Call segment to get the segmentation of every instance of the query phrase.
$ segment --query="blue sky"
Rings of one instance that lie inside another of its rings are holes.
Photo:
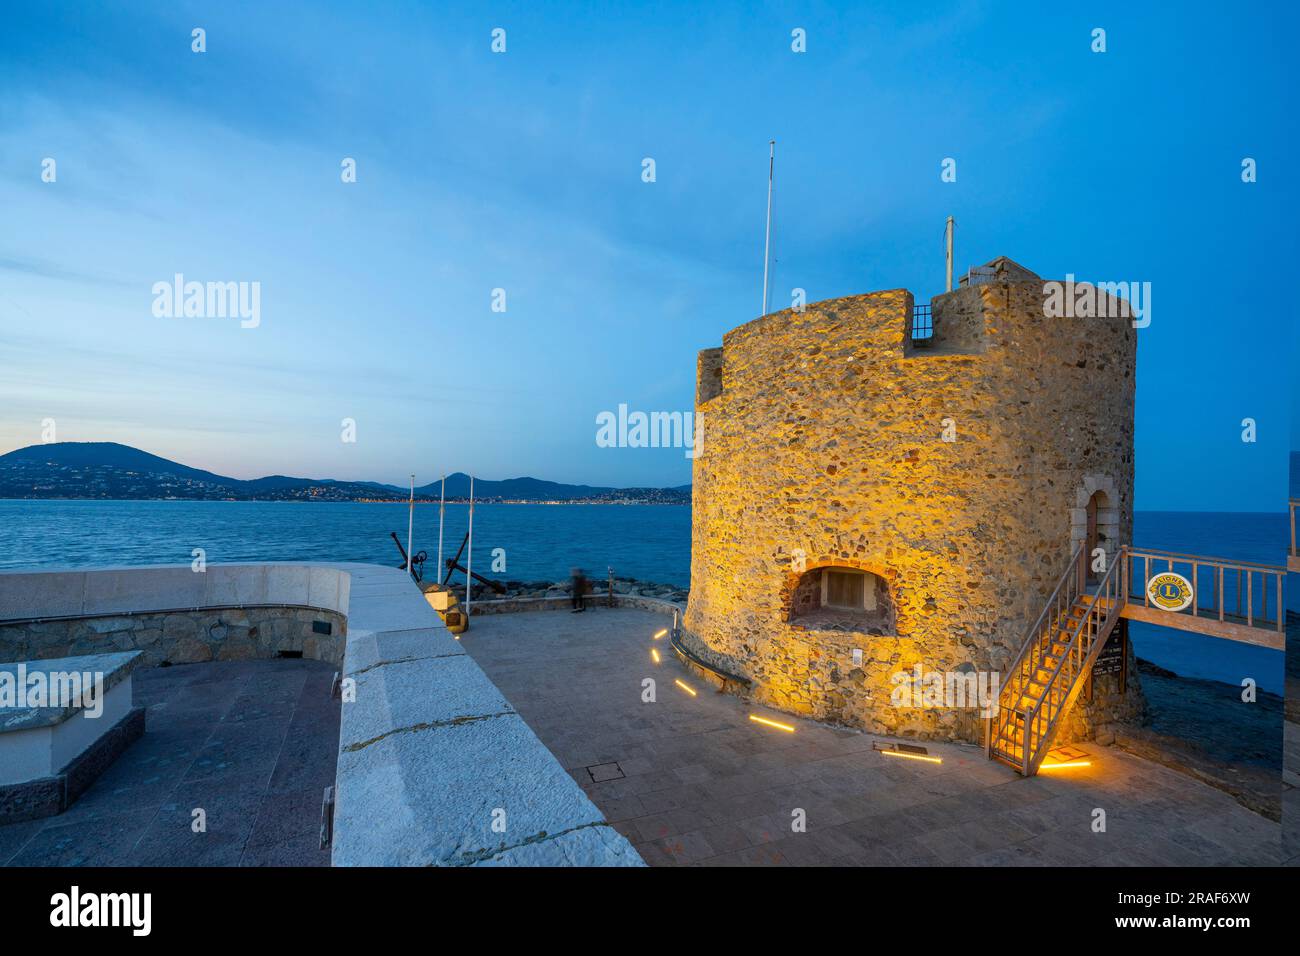
[[[958,270],[1005,253],[1045,276],[1152,282],[1153,322],[1138,338],[1138,508],[1275,511],[1285,491],[1289,409],[1286,331],[1295,309],[1283,286],[1295,270],[1294,81],[1285,46],[1298,27],[1295,14],[1203,5],[1081,5],[927,4],[547,5],[52,3],[7,9],[0,60],[0,451],[40,441],[42,419],[55,418],[60,440],[115,440],[240,478],[275,473],[399,482],[454,470],[613,485],[684,484],[691,474],[681,450],[597,448],[594,416],[621,403],[643,410],[691,409],[696,352],[759,312],[768,139],[778,139],[774,301],[803,286],[810,301],[905,285],[922,300],[942,290],[942,220],[956,216]],[[155,318],[150,287],[179,271],[192,279],[261,282],[262,325],[244,330],[233,320]],[[341,158],[357,159],[358,183],[340,183]],[[940,182],[939,162],[958,159],[958,182]],[[41,159],[57,159],[58,182],[40,182]],[[807,29],[808,53],[790,51],[792,28]],[[1256,158],[1260,181],[1243,185],[1239,165]],[[1092,28],[1107,29],[1107,53],[1090,52]],[[339,441],[341,419],[357,420],[357,443]],[[490,52],[492,28],[507,30],[507,53]],[[193,27],[207,30],[207,53],[190,51]],[[1258,442],[1241,442],[1242,418],[1257,420]],[[656,159],[657,183],[641,182],[641,159]],[[490,311],[494,287],[507,290],[507,313]]]

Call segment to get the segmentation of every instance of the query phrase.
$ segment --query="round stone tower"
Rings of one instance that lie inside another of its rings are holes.
[[[913,687],[932,673],[997,675],[1010,665],[1078,546],[1103,548],[1111,562],[1130,537],[1133,495],[1133,428],[1136,334],[1127,316],[1059,318],[1039,277],[1003,257],[973,272],[958,290],[933,298],[928,317],[902,289],[829,300],[761,317],[725,334],[722,348],[699,353],[696,402],[704,443],[694,462],[691,588],[682,641],[709,665],[750,679],[753,699],[782,710],[896,735],[979,741],[983,730],[976,704],[925,706]],[[1093,727],[1142,706],[1134,669],[1126,693],[1081,698],[1061,738],[1087,736]]]

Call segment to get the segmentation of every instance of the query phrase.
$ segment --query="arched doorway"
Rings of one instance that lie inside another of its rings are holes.
[[[1098,513],[1104,493],[1098,490],[1092,494],[1088,500],[1085,511],[1085,558],[1088,568],[1086,581],[1090,584],[1098,584],[1101,577],[1095,567],[1094,556],[1099,543]]]
[[[1119,559],[1120,535],[1120,497],[1114,480],[1104,475],[1086,475],[1081,485],[1076,488],[1074,506],[1071,511],[1071,532],[1070,555],[1077,549],[1083,550],[1086,583],[1095,584],[1113,562]],[[1105,553],[1104,567],[1100,574],[1093,569],[1096,562],[1095,552],[1100,548]]]

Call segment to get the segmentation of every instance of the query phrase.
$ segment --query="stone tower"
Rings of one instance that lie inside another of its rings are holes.
[[[1043,280],[1005,257],[972,271],[959,289],[932,299],[932,336],[913,330],[914,296],[902,288],[836,299],[760,317],[725,334],[722,348],[704,349],[698,359],[696,409],[703,422],[704,445],[694,464],[691,588],[682,641],[710,665],[751,679],[753,699],[781,710],[896,735],[979,741],[983,730],[977,708],[899,706],[896,693],[917,671],[996,674],[1010,665],[1079,544],[1102,547],[1112,560],[1131,534],[1136,336],[1130,318],[1049,318]],[[1124,700],[1104,689],[1089,704],[1081,700],[1061,739],[1088,735],[1096,725],[1141,710],[1134,671]]]

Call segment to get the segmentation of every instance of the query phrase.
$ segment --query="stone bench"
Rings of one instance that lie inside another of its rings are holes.
[[[120,652],[0,664],[0,824],[60,814],[83,793],[115,758],[144,732],[144,708],[133,707],[131,673],[141,658],[140,652]]]

